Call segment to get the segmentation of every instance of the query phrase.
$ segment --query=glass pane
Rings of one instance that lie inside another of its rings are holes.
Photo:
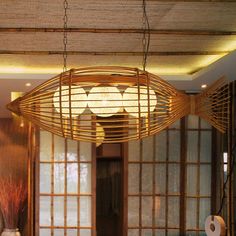
[[[139,226],[139,198],[137,197],[128,197],[128,226],[131,227]]]
[[[92,144],[88,142],[80,142],[80,161],[91,161],[92,151]]]
[[[166,223],[165,217],[166,215],[166,201],[165,197],[161,197],[157,196],[155,198],[155,225],[159,227],[165,227]]]
[[[54,167],[54,193],[64,193],[65,191],[65,164],[56,164],[55,162]]]
[[[80,164],[80,193],[91,193],[91,164],[87,164],[83,163],[84,164]]]
[[[197,231],[187,231],[186,236],[196,236],[197,235]]]
[[[54,229],[54,236],[64,236],[64,229]]]
[[[78,150],[78,145],[77,147],[78,142],[70,139],[67,139],[67,160],[70,161],[78,161],[78,156],[77,154]]]
[[[135,236],[139,235],[139,230],[137,229],[129,229],[128,232],[128,236]]]
[[[40,164],[40,193],[51,193],[51,164]]]
[[[151,194],[153,190],[153,165],[151,164],[142,164],[142,193],[145,194],[145,193],[147,194]]]
[[[194,195],[194,197],[197,193],[197,165],[187,165],[187,195]]]
[[[186,228],[189,229],[196,229],[197,225],[196,223],[197,221],[197,199],[187,198],[186,213]]]
[[[67,225],[70,226],[77,226],[78,224],[78,207],[77,209],[78,202],[78,198],[76,197],[67,197]]]
[[[153,236],[152,231],[151,229],[146,229],[142,230],[142,236]]]
[[[159,133],[155,136],[156,144],[155,142],[156,147],[155,152],[156,150],[155,157],[156,161],[165,161],[166,159],[166,152],[167,154],[166,143],[167,143],[166,140],[166,132],[165,130]]]
[[[211,167],[210,163],[209,165],[204,164],[206,165],[200,165],[200,195],[209,196],[211,195]]]
[[[198,131],[187,131],[187,161],[190,162],[197,162],[198,158]]]
[[[169,128],[174,128],[179,129],[180,127],[180,120],[177,120],[177,121],[170,125]]]
[[[173,131],[169,130],[169,160],[172,161],[180,161],[180,131]]]
[[[212,135],[211,131],[201,131],[201,136],[200,153],[200,161],[203,162],[211,162],[211,153],[212,145],[211,147],[212,142],[211,135]]]
[[[205,229],[204,231],[200,231],[199,234],[199,236],[206,236]]]
[[[139,174],[140,168],[139,164],[129,164],[128,167],[128,193],[131,194],[139,193]]]
[[[77,236],[78,234],[77,233],[77,229],[70,229],[68,230],[67,231],[67,236]]]
[[[51,236],[51,230],[49,229],[40,229],[39,231],[39,235],[42,236]]]
[[[78,163],[68,163],[67,166],[67,192],[70,193],[78,193]]]
[[[166,164],[156,164],[155,174],[156,190],[155,190],[157,194],[164,194],[166,191]]]
[[[142,140],[143,144],[143,157],[142,155],[143,161],[153,161],[153,150],[154,142],[153,144],[154,139],[153,141],[153,136],[151,136],[146,138],[145,138]]]
[[[64,197],[54,197],[54,209],[53,207],[54,211],[54,225],[57,226],[64,226]]]
[[[91,197],[82,197],[81,195],[80,200],[80,226],[86,226],[90,227],[91,225]]]
[[[91,236],[91,230],[87,229],[84,229],[80,230],[80,236]]]
[[[52,134],[46,131],[40,131],[40,161],[51,161],[51,154],[52,138]]]
[[[147,227],[152,227],[152,210],[153,202],[152,197],[142,197],[142,226]]]
[[[56,135],[54,135],[54,160],[57,161],[64,161],[65,159],[65,139]]]
[[[201,198],[200,201],[200,217],[199,221],[200,229],[204,230],[205,228],[205,221],[207,217],[211,214],[211,203],[210,199],[206,198]]]
[[[202,129],[211,129],[212,128],[210,124],[206,121],[204,119],[200,119],[201,125],[200,125]]]
[[[40,214],[40,223],[39,221],[40,226],[50,226],[51,224],[51,211],[50,213],[51,205],[51,198],[49,197],[40,196],[40,202],[39,206]]]
[[[179,227],[179,209],[180,211],[179,206],[180,202],[179,197],[169,197],[168,200],[168,227],[172,227],[177,228]]]
[[[180,234],[179,235],[179,230],[168,230],[168,234],[167,232],[168,236],[179,236]]]
[[[180,191],[180,165],[178,164],[169,164],[168,169],[169,175],[168,192],[173,194],[174,193],[179,193]]]
[[[131,141],[129,142],[128,143],[128,157],[129,161],[139,161],[140,159],[140,141]]]
[[[187,117],[188,125],[187,123],[187,128],[192,129],[193,128],[198,129],[199,125],[198,126],[199,118],[199,117],[195,115],[190,115]]]
[[[159,229],[155,230],[155,236],[166,236],[165,231],[165,230],[164,230]]]

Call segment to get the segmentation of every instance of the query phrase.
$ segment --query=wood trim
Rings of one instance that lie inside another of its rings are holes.
[[[140,168],[139,172],[140,170],[139,177],[139,236],[142,236],[142,231],[141,229],[143,228],[142,223],[142,176],[143,172],[142,169],[143,153],[143,140],[140,140],[139,143],[140,147],[140,151],[139,155],[140,161],[139,168]]]
[[[123,164],[123,200],[123,236],[127,236],[128,234],[128,198],[128,144],[127,142],[122,144],[122,148]]]
[[[182,210],[180,210],[180,235],[185,235],[186,227],[186,154],[187,148],[186,129],[186,119],[185,117],[181,119],[180,124],[181,128],[180,135],[180,149],[181,160],[180,171],[180,181],[181,185],[180,186],[180,209],[184,209]]]
[[[36,172],[37,164],[39,161],[39,128],[36,126],[34,126],[35,137],[34,137],[35,155],[34,163],[32,163],[33,167],[33,173],[32,173],[34,180],[34,195],[33,197],[34,201],[34,205],[32,208],[33,219],[37,222],[38,226],[38,230],[39,228],[39,220],[36,220],[35,211],[38,213],[39,211],[39,205],[37,201],[38,201],[38,197],[36,201],[36,196],[40,196],[38,195],[36,195],[36,190],[38,191],[37,193],[39,193],[39,178],[40,177],[34,174],[37,173],[38,173],[39,176],[39,170],[38,172]],[[34,228],[33,235],[39,235],[39,232],[37,232],[37,229],[35,224]]]
[[[201,140],[201,129],[200,131],[201,125],[201,121],[199,117],[198,120],[198,134],[197,147],[198,145],[197,150],[197,174],[196,179],[197,177],[197,195],[200,195],[200,156]],[[196,220],[197,220],[196,224],[198,229],[200,228],[200,198],[197,198],[197,210],[196,214],[197,216]],[[199,232],[197,232],[197,235],[199,235]]]
[[[33,137],[31,137],[31,141],[30,145],[34,144],[33,145],[32,148],[34,148],[33,153],[34,151],[34,156],[31,160],[31,164],[32,172],[31,170],[32,176],[32,181],[34,181],[31,186],[31,191],[33,192],[32,199],[33,199],[31,207],[32,217],[31,221],[32,225],[31,230],[31,235],[39,236],[39,177],[40,173],[39,156],[39,148],[40,142],[39,129],[35,126],[34,125]]]
[[[80,196],[82,196],[77,194],[80,194],[80,142],[76,142],[77,144],[77,157],[78,173],[78,178],[77,182],[78,181],[77,185],[78,191],[76,192],[79,192],[75,195],[77,195],[77,225],[80,229]],[[80,231],[78,228],[77,232],[77,236],[80,236]]]
[[[64,225],[67,229],[67,196],[68,198],[67,193],[67,159],[68,155],[67,154],[68,150],[67,139],[64,139],[64,146],[65,150],[64,155],[65,160],[64,169],[64,176],[65,180],[64,185],[64,194],[65,192],[64,201]],[[67,236],[67,230],[64,230],[64,236]]]
[[[228,232],[230,235],[234,235],[234,197],[233,199],[234,191],[234,175],[232,174],[233,175],[229,175],[229,180],[227,184],[227,197],[228,201],[227,210],[228,210],[227,219]],[[229,130],[228,135],[228,174],[231,173],[232,164],[233,160],[232,150],[233,146],[234,124],[233,125],[234,119],[234,96],[231,96],[230,107],[229,106],[230,113],[229,111],[230,116],[229,121],[230,119],[228,130]],[[233,95],[235,91],[234,90],[234,85],[232,82],[230,85],[230,91],[231,95]]]
[[[150,32],[151,34],[166,35],[184,35],[189,36],[187,35],[200,36],[229,36],[236,35],[236,31],[232,31],[210,30],[200,30],[178,29],[174,30],[168,29],[151,29]],[[71,33],[93,33],[97,34],[101,33],[112,34],[143,34],[145,30],[141,29],[116,29],[94,28],[68,28],[67,27],[66,32]],[[45,28],[40,27],[36,28],[24,27],[0,27],[0,32],[7,33],[34,33],[38,32],[47,33],[60,33],[64,32],[64,28],[57,27]],[[207,2],[207,0],[206,0],[202,2]],[[212,2],[212,0],[208,1]],[[216,0],[213,2],[217,2]],[[220,1],[218,2],[222,2],[224,1]]]
[[[169,198],[168,193],[169,177],[169,162],[168,164],[169,160],[169,132],[168,127],[165,132],[166,132],[166,184],[165,182],[166,186],[165,185],[166,189],[165,194],[166,192],[165,201],[165,232],[167,236],[168,234],[168,228],[169,230],[168,223],[168,215],[169,211],[168,196]]]
[[[96,144],[91,144],[92,150],[92,155],[91,159],[92,163],[91,162],[92,166],[91,168],[92,176],[92,207],[91,206],[92,214],[92,236],[96,236],[97,235],[96,228]]]
[[[55,149],[55,138],[54,134],[51,134],[52,145],[51,148],[51,163],[52,161],[51,166],[51,195],[52,193],[51,202],[51,228],[52,226],[51,231],[51,236],[54,236],[54,227],[53,229],[54,223],[54,196],[53,198],[54,192],[54,168],[55,166],[54,161],[55,157],[54,159]],[[40,182],[40,179],[39,180]]]
[[[153,154],[152,152],[153,157],[152,161],[154,162],[152,165],[152,170],[153,174],[152,179],[152,196],[153,200],[152,205],[153,203],[152,210],[152,225],[153,229],[152,230],[152,234],[155,235],[155,231],[154,229],[156,226],[156,209],[155,205],[156,201],[156,166],[155,162],[156,158],[155,156],[156,152],[156,135],[155,135],[153,136],[152,137],[153,146],[152,149]]]
[[[156,51],[148,52],[148,56],[189,56],[208,55],[224,55],[229,53],[233,51],[234,50],[229,50],[225,51]],[[142,56],[144,52],[127,52],[129,51],[123,52],[109,52],[89,51],[67,51],[67,55],[80,55],[101,56]],[[27,51],[17,50],[0,50],[0,55],[38,55],[47,55],[45,56],[54,55],[63,55],[63,51],[55,51],[57,50],[46,51],[40,50],[42,51],[36,50]]]

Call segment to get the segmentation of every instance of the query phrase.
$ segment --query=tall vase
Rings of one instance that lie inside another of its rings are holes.
[[[2,236],[21,236],[21,235],[18,229],[4,229],[1,235]]]

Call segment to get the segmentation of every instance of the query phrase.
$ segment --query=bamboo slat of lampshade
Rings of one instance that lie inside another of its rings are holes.
[[[40,127],[53,133],[64,137],[82,141],[110,143],[123,142],[138,139],[155,134],[162,130],[182,117],[190,113],[198,115],[205,119],[222,132],[227,128],[228,117],[229,89],[225,79],[221,79],[203,93],[193,97],[180,92],[168,83],[157,76],[135,68],[121,67],[89,67],[91,68],[72,69],[61,74],[45,82],[20,98],[7,105],[9,109],[31,121]],[[98,124],[103,128],[98,129]]]

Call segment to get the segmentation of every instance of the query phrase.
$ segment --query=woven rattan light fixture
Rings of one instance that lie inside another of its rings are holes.
[[[64,137],[82,141],[110,143],[119,142],[125,142],[131,140],[138,139],[155,134],[182,117],[189,114],[196,114],[203,118],[219,130],[223,132],[226,131],[228,120],[229,87],[225,78],[220,79],[201,94],[194,96],[189,96],[177,90],[165,81],[150,73],[135,68],[119,67],[92,67],[81,69],[72,69],[61,74],[49,80],[8,105],[9,109],[31,121],[40,127],[53,133]],[[103,128],[98,128],[97,122]]]

